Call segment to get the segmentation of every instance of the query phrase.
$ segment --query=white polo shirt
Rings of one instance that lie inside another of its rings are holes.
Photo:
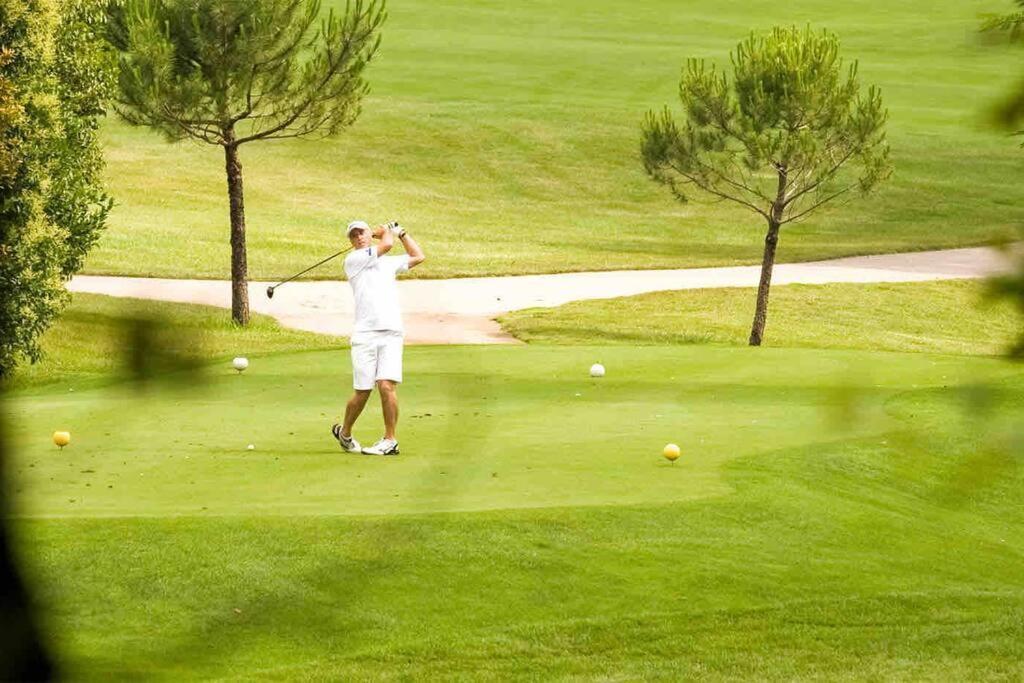
[[[409,270],[409,255],[391,256],[378,256],[376,245],[351,252],[346,258],[344,264],[345,273],[352,289],[355,303],[353,335],[360,332],[377,331],[404,331],[396,282],[396,276]]]

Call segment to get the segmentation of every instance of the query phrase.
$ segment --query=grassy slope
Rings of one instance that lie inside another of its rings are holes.
[[[347,359],[333,351],[263,355],[242,377],[217,364],[201,389],[187,392],[177,383],[141,395],[125,385],[99,386],[67,366],[64,384],[23,389],[8,408],[15,418],[17,456],[11,468],[23,517],[17,525],[67,671],[77,678],[121,676],[262,678],[523,677],[995,678],[1024,676],[1022,471],[1014,464],[1024,383],[1015,366],[986,358],[800,349],[533,346],[524,348],[417,348],[407,351],[411,382],[403,388],[405,457],[389,461],[341,456],[325,437],[325,428],[347,390]],[[105,300],[89,297],[75,305],[102,333]],[[60,454],[46,440],[56,426],[70,427],[76,441]],[[683,444],[685,457],[673,467],[660,460],[658,450],[669,439]],[[585,377],[586,366],[599,354],[610,370],[601,382]],[[280,345],[299,349],[316,341],[297,337]],[[167,306],[170,320],[181,320],[183,310]],[[87,351],[72,361],[90,370]],[[374,413],[357,433],[373,432]]]
[[[776,286],[771,293],[766,344],[776,347],[842,348],[974,354],[999,354],[1006,350],[1021,327],[1020,317],[1010,305],[985,299],[983,284],[975,281],[946,281],[934,283],[798,285]],[[549,309],[530,309],[507,314],[499,319],[505,330],[528,342],[568,344],[593,343],[634,344],[745,344],[749,335],[756,290],[745,288],[661,292],[629,297],[576,302]]]
[[[614,1],[526,2],[401,0],[391,3],[383,50],[371,73],[374,91],[356,128],[336,141],[272,143],[244,148],[252,275],[263,278],[280,276],[333,250],[339,239],[338,226],[357,215],[381,221],[396,215],[412,227],[434,257],[417,277],[613,268],[728,264],[758,261],[763,227],[751,216],[721,204],[682,206],[644,177],[638,161],[638,126],[644,111],[674,102],[680,64],[690,55],[721,61],[744,35],[778,23],[809,23],[839,32],[847,57],[859,59],[864,82],[880,84],[891,113],[890,138],[898,173],[878,196],[787,229],[780,246],[779,259],[798,260],[833,255],[973,244],[1005,232],[1015,224],[1011,209],[1024,201],[1019,149],[1003,137],[983,129],[979,110],[1012,80],[1005,52],[976,44],[979,14],[1006,10],[1004,0],[916,0],[879,6],[871,0],[715,3],[708,0],[660,0],[624,10]],[[111,191],[118,201],[110,229],[88,262],[89,271],[149,275],[227,277],[228,259],[223,161],[217,150],[186,144],[168,146],[153,134],[112,121],[104,129]],[[330,267],[317,276],[337,276]]]
[[[77,385],[115,381],[131,374],[128,350],[147,343],[150,354],[164,354],[179,362],[200,361],[207,364],[214,359],[227,359],[240,355],[249,357],[288,350],[337,348],[345,343],[334,338],[285,329],[269,316],[254,315],[249,327],[239,330],[221,308],[117,298],[75,293],[72,304],[42,340],[45,357],[41,363],[22,367],[10,384],[12,389],[57,383]],[[133,335],[139,322],[153,324],[154,334],[145,340]]]

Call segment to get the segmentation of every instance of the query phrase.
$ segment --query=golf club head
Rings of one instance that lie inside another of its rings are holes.
[[[274,294],[274,287],[272,286],[268,286],[266,293],[268,299],[272,299]]]

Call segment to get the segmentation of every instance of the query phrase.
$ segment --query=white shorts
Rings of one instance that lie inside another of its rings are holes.
[[[355,390],[372,390],[378,380],[388,380],[400,383],[402,379],[402,360],[404,336],[402,332],[394,331],[372,331],[368,332],[356,332],[351,339],[351,352],[353,372],[353,385]]]

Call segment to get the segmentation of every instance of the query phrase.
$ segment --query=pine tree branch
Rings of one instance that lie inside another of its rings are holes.
[[[260,70],[268,70],[275,64],[284,60],[293,55],[305,38],[306,34],[316,17],[316,12],[310,12],[301,24],[294,26],[285,18],[282,22],[294,31],[294,39],[287,43],[275,54],[262,61],[253,63],[254,72]],[[295,1],[290,8],[292,14],[296,10],[301,3]]]
[[[253,64],[247,83],[245,99],[246,99],[246,106],[244,110],[238,114],[230,118],[226,127],[232,127],[240,121],[250,117],[253,112],[253,87],[257,70],[257,66]]]
[[[759,214],[768,219],[769,215],[763,210],[750,202],[741,198],[722,191],[703,181],[698,177],[680,168],[671,162],[668,162],[668,166],[679,175],[683,177],[703,191],[725,200],[727,200],[747,207]]]
[[[851,148],[843,157],[824,173],[819,175],[818,179],[783,200],[783,208],[787,207],[801,197],[813,191],[832,178],[837,171],[855,154],[861,150],[858,148]]]
[[[825,204],[845,194],[856,187],[856,184],[852,184],[830,195],[797,214],[781,221],[780,225],[797,221],[807,215],[811,213]]]
[[[330,44],[329,39],[325,38],[326,45],[324,54],[327,64],[323,75],[313,84],[304,84],[307,94],[306,98],[298,104],[265,117],[271,119],[283,116],[283,120],[267,129],[252,133],[238,140],[237,144],[244,144],[256,140],[281,139],[279,135],[309,111],[316,104],[333,100],[338,93],[328,87],[333,80],[347,76],[352,76],[362,70],[379,48],[380,38],[367,48],[365,55],[346,68],[345,65],[353,61],[356,52],[370,40],[383,19],[382,12],[373,13],[377,6],[372,2],[367,10],[362,11],[350,20],[352,26],[364,25],[362,30],[346,36],[340,51],[335,51]],[[289,137],[295,137],[294,133],[284,133]],[[342,83],[348,84],[348,79],[343,79]],[[361,3],[356,7],[361,9]]]
[[[292,125],[314,105],[320,102],[327,102],[333,99],[333,92],[319,97],[316,93],[322,92],[334,77],[343,75],[353,70],[338,71],[342,61],[338,60],[320,80],[316,87],[311,89],[312,93],[296,106],[290,108],[290,113],[286,115],[284,119],[270,128],[239,139],[238,144],[242,144],[257,140],[274,139],[275,134],[279,133]],[[265,118],[275,118],[284,115],[283,111],[270,114]]]
[[[724,174],[714,169],[712,169],[724,180],[744,190],[767,203],[771,203],[772,199],[761,190],[757,188],[749,187],[746,183],[739,181],[733,181]],[[738,177],[742,177],[748,173],[741,163],[737,162],[734,155],[730,155],[729,160]]]

